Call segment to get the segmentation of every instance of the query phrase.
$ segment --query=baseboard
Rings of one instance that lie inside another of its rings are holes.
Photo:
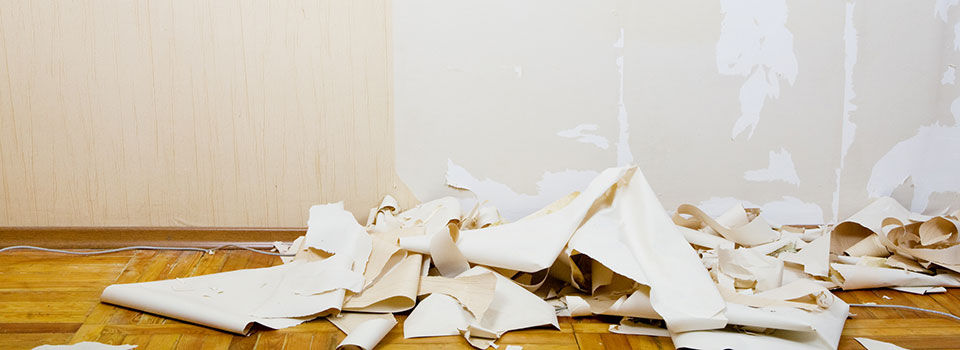
[[[19,245],[29,245],[53,248],[114,248],[137,245],[144,245],[211,248],[225,244],[240,244],[253,247],[269,247],[276,241],[291,241],[305,233],[306,228],[276,228],[184,227],[0,227],[0,247]]]

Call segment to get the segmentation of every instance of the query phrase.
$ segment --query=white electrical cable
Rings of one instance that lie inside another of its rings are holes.
[[[864,307],[887,308],[894,308],[925,312],[930,313],[936,314],[944,316],[960,321],[960,317],[956,316],[952,314],[938,311],[932,310],[909,306],[899,305],[875,304],[849,304],[850,306],[855,307]]]
[[[133,250],[165,250],[188,251],[197,251],[209,254],[213,254],[217,250],[227,247],[235,247],[260,254],[285,257],[295,256],[295,254],[287,254],[277,253],[259,250],[253,248],[232,244],[227,244],[208,249],[193,247],[170,247],[148,246],[133,246],[111,249],[92,251],[72,251],[23,245],[0,248],[0,253],[16,249],[27,249],[66,254],[81,255],[94,255]]]

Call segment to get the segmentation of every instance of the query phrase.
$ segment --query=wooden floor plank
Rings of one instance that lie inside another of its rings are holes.
[[[0,343],[3,349],[10,349],[14,350],[21,349],[31,349],[42,344],[66,344],[71,338],[73,333],[0,333]]]
[[[148,334],[131,334],[123,337],[122,344],[137,345],[137,349],[143,349],[149,345],[152,336]]]
[[[260,333],[249,336],[243,337],[234,337],[231,341],[229,345],[229,350],[251,350],[256,349],[256,345],[261,334]]]
[[[341,331],[323,319],[280,330],[258,329],[248,337],[230,334],[209,328],[97,302],[100,292],[108,284],[138,282],[196,276],[225,271],[272,266],[281,263],[277,257],[238,250],[225,250],[211,254],[177,251],[142,251],[115,253],[102,256],[76,257],[29,251],[0,253],[0,349],[28,349],[43,344],[66,344],[84,341],[139,345],[141,349],[334,349],[345,336]],[[847,320],[839,349],[863,349],[852,337],[867,337],[914,349],[960,349],[960,322],[941,316],[917,311],[854,307],[850,311],[856,315]],[[498,342],[502,350],[507,345],[520,345],[525,350],[550,349],[673,349],[670,338],[609,334],[608,325],[619,321],[618,317],[587,317],[578,319],[561,318],[559,331],[546,326],[506,333]],[[837,292],[839,297],[850,303],[900,304],[960,314],[960,290],[952,289],[943,294],[913,295],[887,289]],[[400,350],[445,349],[472,349],[461,336],[403,339],[402,328],[404,316],[399,315],[400,325],[387,334],[379,348]]]
[[[340,342],[345,338],[344,334],[337,330],[337,331],[320,332],[313,335],[312,340],[311,346],[311,350],[331,350],[335,349]],[[323,323],[330,323],[324,321]]]
[[[630,343],[630,347],[633,349],[652,350],[675,349],[670,338],[662,337],[640,336],[630,336],[628,339]]]
[[[43,322],[36,323],[4,323],[0,324],[0,333],[73,333],[78,331],[81,327],[83,323],[65,323]]]
[[[209,334],[204,336],[203,341],[203,346],[199,349],[206,350],[224,350],[229,349],[231,343],[234,337],[233,335],[224,333],[220,333],[218,334]]]
[[[310,350],[311,345],[313,337],[313,334],[309,333],[286,333],[285,343],[284,350]]]
[[[103,330],[104,326],[95,324],[93,325],[84,325],[80,326],[78,330],[74,333],[69,342],[71,344],[80,342],[89,341],[96,341],[100,336]]]
[[[247,265],[253,253],[249,254],[245,254],[241,252],[228,251],[226,252],[221,252],[227,255],[225,263],[221,267],[221,268],[218,272],[227,272],[246,268]]]
[[[600,333],[576,333],[575,336],[579,349],[586,350],[606,350]]]
[[[144,350],[167,350],[176,348],[181,336],[180,334],[155,334],[150,336],[150,340],[144,348]]]
[[[263,332],[258,339],[256,349],[283,349],[285,342],[287,334],[276,332]]]
[[[124,344],[124,340],[127,334],[119,330],[106,327],[101,325],[102,327],[100,332],[100,336],[95,341],[106,344],[116,345],[120,345]]]
[[[193,350],[202,348],[204,341],[205,335],[199,334],[185,334],[181,335],[175,349],[180,350]]]

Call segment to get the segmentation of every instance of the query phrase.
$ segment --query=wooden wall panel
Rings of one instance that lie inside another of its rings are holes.
[[[383,194],[393,193],[408,203],[413,199],[396,177],[391,102],[389,3],[384,0],[303,0],[95,1],[12,0],[0,2],[0,197],[0,226],[201,226],[304,227],[309,205],[341,200],[362,219]]]

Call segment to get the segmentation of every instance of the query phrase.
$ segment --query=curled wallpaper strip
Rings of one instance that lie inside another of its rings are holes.
[[[764,219],[758,216],[753,219],[746,222],[742,220],[734,219],[726,222],[736,225],[728,227],[714,219],[696,207],[688,204],[684,204],[677,208],[677,214],[689,215],[693,218],[701,222],[728,240],[741,245],[749,247],[775,241],[779,236]],[[726,214],[727,217],[743,218],[747,218],[747,214],[742,207],[737,206],[733,208],[732,214]]]
[[[457,245],[468,261],[479,264],[528,272],[534,272],[548,268],[560,254],[570,237],[583,221],[591,207],[618,181],[632,168],[612,168],[604,171],[579,195],[572,199],[569,204],[550,213],[530,218],[525,218],[512,223],[461,232]]]
[[[931,286],[954,287],[960,287],[960,275],[953,273],[941,273],[934,276],[899,269],[835,263],[830,266],[838,272],[843,279],[841,286],[844,290],[862,289],[888,287],[927,287]]]
[[[946,244],[934,246],[922,246],[919,242],[920,238],[917,232],[918,228],[923,226],[919,223],[905,224],[894,218],[889,218],[884,220],[884,226],[882,234],[876,236],[881,243],[889,250],[900,254],[907,257],[911,257],[918,260],[934,263],[947,268],[951,268],[956,265],[960,265],[960,244]]]
[[[503,223],[503,219],[498,209],[495,207],[489,205],[485,205],[479,207],[478,213],[475,222],[475,228],[482,228]]]
[[[473,209],[467,214],[465,214],[461,221],[461,229],[475,229],[484,228],[489,226],[501,224],[505,222],[496,206],[490,205],[486,202],[482,202],[477,198],[477,202]],[[448,183],[448,185],[459,190],[469,191],[476,199],[476,194],[468,189],[459,188]]]
[[[875,235],[869,235],[842,251],[851,256],[857,256],[882,257],[891,254],[879,236]],[[839,231],[834,230],[837,234],[843,234],[843,230]]]
[[[831,244],[831,253],[841,254],[866,238],[870,236],[881,232],[882,224],[883,219],[890,217],[898,218],[902,221],[907,221],[910,216],[910,212],[890,197],[882,197],[875,200],[870,204],[836,226],[833,232]],[[869,253],[863,252],[854,252],[851,256],[871,255]]]
[[[327,317],[327,319],[347,335],[337,347],[338,350],[345,349],[354,349],[369,350],[374,349],[383,338],[397,323],[395,317],[391,314],[353,313],[351,312]]]
[[[446,229],[435,234],[430,238],[429,249],[430,256],[441,275],[451,277],[456,276],[469,269],[470,265],[466,259],[456,246],[455,241],[459,234],[459,229],[455,223],[449,223]]]
[[[960,224],[956,219],[943,217],[935,217],[921,224],[919,228],[919,236],[921,245],[927,246],[946,241],[953,237],[955,242]]]
[[[432,255],[432,261],[440,263],[436,266],[448,276],[455,276],[469,268],[467,261],[455,247],[454,243],[460,235],[461,214],[459,202],[454,197],[445,197],[440,199],[422,204],[399,215],[405,227],[409,229],[420,228],[416,231],[408,230],[406,234],[400,235],[398,243],[401,248],[415,252]]]
[[[720,288],[721,293],[728,302],[755,307],[787,307],[811,311],[819,311],[838,300],[823,286],[807,279],[798,279],[788,284],[769,290],[754,294],[741,294],[727,288]]]
[[[754,253],[762,255],[769,255],[772,253],[777,252],[789,247],[800,249],[806,246],[806,243],[798,239],[798,237],[792,235],[788,232],[783,232],[781,238],[768,243],[741,249],[746,249]],[[731,243],[727,249],[732,249],[733,247],[732,241]]]
[[[376,224],[379,217],[384,213],[391,214],[399,208],[399,204],[397,200],[393,197],[387,194],[382,200],[379,206],[371,209],[369,213],[366,226],[370,227]]]
[[[887,287],[905,287],[904,291],[920,293],[935,291],[937,287],[956,287],[960,281],[960,265],[960,245],[957,240],[957,218],[952,216],[940,216],[932,217],[913,214],[890,197],[881,197],[833,229],[832,236],[841,238],[832,240],[831,252],[844,252],[850,256],[837,256],[831,268],[839,278],[839,284],[844,290]]]
[[[677,226],[678,230],[683,234],[685,239],[691,244],[712,249],[723,248],[734,249],[734,243],[721,237],[709,234],[699,230],[690,229],[690,228],[682,226]]]

